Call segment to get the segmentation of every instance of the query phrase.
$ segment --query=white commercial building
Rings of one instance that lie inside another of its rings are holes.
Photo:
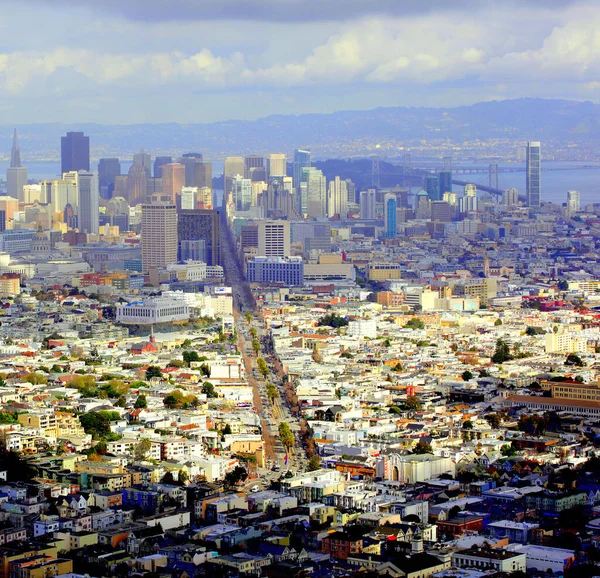
[[[363,338],[367,337],[370,339],[375,339],[377,335],[377,324],[375,319],[361,319],[349,322],[348,327],[347,334],[352,337]]]
[[[117,321],[122,323],[139,324],[146,324],[161,323],[190,320],[189,307],[185,300],[174,294],[167,296],[149,298],[143,301],[138,301],[117,306]]]
[[[575,551],[566,549],[557,548],[535,545],[511,544],[505,548],[509,551],[526,555],[526,563],[527,571],[535,571],[551,573],[562,573],[568,568],[572,566],[575,560]]]

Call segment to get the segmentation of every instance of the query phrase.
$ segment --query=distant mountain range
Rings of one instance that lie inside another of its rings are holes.
[[[388,107],[364,111],[345,111],[328,114],[276,115],[250,121],[234,120],[203,124],[180,124],[172,123],[123,125],[73,124],[36,124],[17,126],[23,160],[49,160],[59,158],[60,136],[70,130],[83,131],[91,137],[92,158],[111,156],[129,158],[142,147],[154,154],[178,154],[185,151],[199,151],[215,161],[228,155],[284,151],[289,154],[294,148],[310,146],[316,158],[354,157],[374,154],[376,145],[381,143],[381,155],[389,151],[397,151],[400,146],[415,146],[420,142],[461,144],[467,141],[502,139],[517,141],[528,139],[553,143],[572,141],[592,144],[600,139],[600,105],[589,102],[542,99],[519,99],[486,102],[455,108]],[[0,149],[6,158],[10,150],[13,125],[4,124],[0,129]]]

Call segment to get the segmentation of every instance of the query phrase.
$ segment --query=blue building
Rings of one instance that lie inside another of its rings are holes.
[[[442,200],[443,198],[443,194],[440,188],[440,181],[437,175],[430,175],[425,178],[425,189],[431,201]]]
[[[384,238],[395,238],[397,231],[397,197],[392,194],[386,194],[384,198],[384,221],[385,229]]]
[[[435,200],[442,200],[444,193],[448,192],[452,192],[452,170],[444,170],[439,173],[439,199]]]

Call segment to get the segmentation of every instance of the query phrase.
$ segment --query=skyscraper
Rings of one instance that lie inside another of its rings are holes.
[[[376,218],[376,188],[372,188],[360,192],[360,219],[366,219],[371,220]]]
[[[567,193],[567,204],[566,202],[567,213],[569,217],[575,214],[580,211],[580,195],[579,191],[573,190],[569,190]]]
[[[302,180],[302,168],[309,167],[311,166],[311,153],[309,150],[297,149],[294,151],[293,174],[293,185],[299,198],[299,192],[300,184]]]
[[[526,189],[527,205],[530,207],[539,207],[541,200],[541,143],[536,141],[527,142],[526,159]]]
[[[193,186],[200,188],[205,187],[212,189],[212,162],[200,160],[194,164],[194,182]]]
[[[258,255],[263,256],[290,256],[290,222],[283,220],[262,220],[258,222]]]
[[[158,156],[155,158],[153,172],[154,170],[154,178],[162,178],[162,166],[172,163],[172,157],[168,156]]]
[[[143,164],[134,162],[128,171],[127,180],[127,185],[126,198],[130,205],[133,206],[138,204],[147,200],[147,182],[148,180],[147,171]]]
[[[121,174],[121,165],[118,158],[100,158],[98,165],[98,173],[100,192],[101,197],[105,199],[111,199],[116,177]]]
[[[10,165],[7,169],[7,195],[21,202],[24,200],[23,191],[23,187],[27,185],[27,179],[28,173],[26,167],[21,166],[20,152],[16,129],[14,131]]]
[[[384,219],[385,231],[384,236],[387,238],[394,238],[397,233],[397,197],[393,194],[386,194],[384,197]]]
[[[180,163],[170,163],[162,166],[162,192],[167,195],[169,195],[175,203],[177,199],[177,196],[181,194],[182,189],[185,185],[185,166]]]
[[[441,200],[444,191],[441,191],[439,177],[435,175],[429,175],[425,177],[425,189],[431,201],[437,200]]]
[[[180,257],[182,253],[182,243],[185,241],[194,241],[203,240],[205,244],[206,261],[208,265],[221,265],[221,259],[220,240],[219,229],[220,223],[218,210],[181,210],[178,217],[177,234]]]
[[[306,188],[301,190],[302,195],[307,197],[302,199],[303,211],[304,213],[304,204],[306,201],[306,214],[312,218],[323,218],[327,216],[327,197],[326,178],[321,170],[311,167],[306,167],[301,170],[303,170],[302,181],[306,184]]]
[[[99,182],[98,173],[92,172],[79,171],[78,176],[78,226],[80,231],[90,234],[97,234],[99,230]]]
[[[151,159],[151,154],[146,153],[142,150],[133,156],[133,163],[143,166],[146,173],[146,177],[149,178],[151,177],[152,164]]]
[[[243,178],[243,176],[237,175],[231,179],[231,189],[233,200],[237,211],[247,211],[252,204],[252,183],[249,179]]]
[[[447,192],[452,192],[452,170],[442,170],[439,174],[439,198],[443,198],[443,194]],[[430,199],[431,200],[440,200],[438,199]]]
[[[519,204],[519,196],[517,188],[506,189],[503,193],[503,204],[508,208],[516,206]]]
[[[477,193],[477,189],[475,184],[467,184],[464,188],[464,194],[460,201],[460,209],[461,213],[465,213],[478,210]]]
[[[250,155],[244,158],[244,167],[245,171],[244,174],[245,178],[252,178],[252,169],[264,168],[264,158],[260,155]],[[255,180],[266,180],[264,179],[252,179]]]
[[[160,195],[156,195],[151,202],[142,205],[141,228],[142,260],[142,268],[145,273],[149,272],[151,268],[164,268],[168,265],[177,261],[177,252],[178,248],[177,237],[177,212],[175,203],[160,200]]]
[[[287,175],[287,171],[286,154],[269,154],[267,158],[267,175],[269,178],[274,177],[283,177]]]
[[[85,136],[83,132],[68,132],[65,136],[61,137],[61,173],[63,174],[72,171],[77,171],[81,170],[90,171],[90,160],[89,137]]]
[[[337,215],[342,219],[346,218],[348,211],[348,199],[347,184],[345,180],[341,180],[339,176],[336,176],[335,179],[329,182],[327,201],[327,215],[329,219]]]
[[[185,166],[185,186],[197,186],[197,183],[195,181],[195,167],[197,162],[202,161],[203,157],[201,153],[192,152],[190,153],[184,153],[180,159],[177,159],[179,163]]]
[[[230,156],[225,159],[224,168],[224,193],[226,198],[228,194],[232,189],[232,180],[237,174],[244,178],[245,166],[244,158],[240,156]]]

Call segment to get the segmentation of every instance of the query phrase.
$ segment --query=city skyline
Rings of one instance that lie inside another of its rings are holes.
[[[538,3],[532,1],[499,3],[463,1],[449,4],[433,1],[420,3],[380,1],[363,5],[357,2],[329,2],[323,7],[317,2],[195,2],[184,0],[171,4],[158,0],[121,7],[115,2],[82,2],[75,8],[62,1],[35,0],[17,3],[5,0],[3,34],[5,47],[0,62],[0,75],[4,80],[0,96],[0,106],[16,123],[70,120],[77,122],[203,122],[236,118],[251,119],[272,114],[294,114],[399,105],[462,105],[480,101],[528,96],[569,98],[597,101],[599,89],[593,3],[581,1]],[[69,35],[52,33],[68,19]],[[39,34],[24,34],[34,28]]]

